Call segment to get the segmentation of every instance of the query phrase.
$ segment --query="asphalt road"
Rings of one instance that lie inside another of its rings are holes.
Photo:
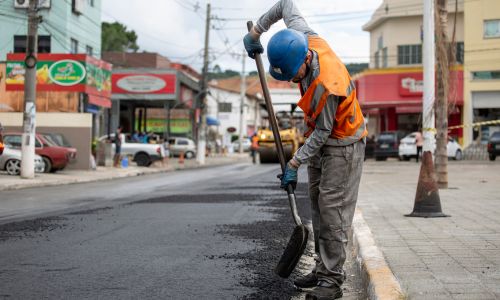
[[[286,194],[278,188],[277,166],[239,164],[228,166],[191,170],[93,183],[2,192],[0,199],[0,298],[13,299],[269,299],[301,298],[303,293],[294,289],[290,279],[284,281],[273,274],[273,269],[281,254],[294,227],[288,208]],[[350,275],[345,288],[346,299],[363,299],[353,258],[347,266]],[[306,223],[310,217],[305,183],[300,183],[297,192],[299,208]],[[304,272],[308,264],[301,263],[298,270]],[[307,179],[303,169],[300,178]]]

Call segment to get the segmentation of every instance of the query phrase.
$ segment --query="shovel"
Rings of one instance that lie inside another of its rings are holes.
[[[285,250],[280,259],[274,271],[278,275],[283,278],[289,277],[299,261],[306,247],[309,233],[307,229],[302,223],[297,210],[295,193],[292,186],[288,184],[287,193],[292,214],[296,226],[288,243]],[[271,99],[260,54],[256,53],[255,56],[259,77],[263,92],[275,143],[282,171],[284,173],[286,164],[284,151]],[[249,32],[253,26],[252,22],[248,20],[247,26]]]

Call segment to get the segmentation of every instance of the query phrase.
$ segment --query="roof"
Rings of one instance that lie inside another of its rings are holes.
[[[212,80],[209,82],[209,86],[223,90],[236,93],[240,93],[241,83],[241,77],[236,76],[225,79]],[[259,77],[256,75],[252,76],[246,76],[246,96],[254,98],[262,98],[263,92],[260,83]],[[290,82],[274,80],[271,76],[266,75],[267,83],[269,89],[297,89],[297,84]]]
[[[378,7],[372,15],[371,19],[365,25],[361,26],[364,31],[371,31],[387,20],[393,18],[401,17],[422,16],[423,14],[423,2],[420,0],[410,0],[403,2],[400,0],[384,0],[382,4]],[[447,8],[449,13],[455,12],[455,1],[448,1],[448,6]],[[463,12],[464,8],[463,7],[464,0],[458,0],[458,12]]]

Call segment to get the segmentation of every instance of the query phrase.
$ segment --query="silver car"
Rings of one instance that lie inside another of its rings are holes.
[[[3,152],[0,156],[0,170],[6,171],[10,175],[19,175],[21,168],[21,151],[16,149],[11,148],[9,144],[5,144],[5,148]],[[40,173],[44,172],[45,165],[42,158],[38,155],[35,154],[35,172]]]
[[[179,156],[183,152],[186,159],[191,159],[195,157],[196,155],[196,146],[193,140],[187,138],[181,137],[174,137],[176,138],[172,138],[168,139],[168,143],[165,143],[165,148],[169,150],[171,156]]]

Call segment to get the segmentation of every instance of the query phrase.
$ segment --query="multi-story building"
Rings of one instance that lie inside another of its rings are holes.
[[[370,68],[364,72],[355,76],[359,100],[366,114],[370,136],[387,130],[399,130],[409,132],[418,130],[421,125],[422,99],[423,86],[422,75],[423,1],[415,0],[404,1],[390,0],[384,0],[378,9],[374,12],[370,21],[363,26],[363,30],[370,32]],[[464,27],[463,0],[458,0],[456,12],[454,1],[448,1],[448,36],[454,37],[456,44],[456,64],[452,66],[449,99],[451,109],[449,121],[450,126],[461,124],[463,99],[463,69]],[[460,130],[454,130],[450,135],[460,138],[462,134]]]
[[[106,124],[109,128],[106,110],[111,108],[111,65],[100,60],[101,54],[101,0],[38,0],[38,13],[41,18],[38,28],[38,61],[36,67],[37,92],[35,101],[36,109],[37,131],[64,133],[69,142],[78,149],[77,162],[69,168],[86,169],[91,167],[90,157],[92,138],[106,132]],[[6,130],[21,131],[23,122],[25,67],[24,60],[27,41],[27,10],[30,0],[5,0],[0,3],[0,118]]]
[[[480,0],[478,1],[465,1],[465,31],[464,35],[465,41],[464,70],[464,123],[469,124],[476,122],[500,120],[500,0]],[[468,145],[474,141],[485,142],[493,131],[500,131],[500,124],[478,127],[474,128],[467,126],[464,130],[464,144]]]
[[[87,54],[100,59],[101,53],[101,0],[39,0],[39,15],[43,18],[38,30],[38,53],[58,53]],[[6,53],[24,53],[26,48],[27,20],[27,14],[28,0],[8,0],[0,2],[0,42],[0,61],[6,61]]]

